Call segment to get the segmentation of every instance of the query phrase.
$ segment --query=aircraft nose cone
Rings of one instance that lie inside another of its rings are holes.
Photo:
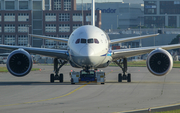
[[[79,55],[80,54],[82,56],[93,56],[94,54],[94,50],[90,47],[84,46],[80,51]]]

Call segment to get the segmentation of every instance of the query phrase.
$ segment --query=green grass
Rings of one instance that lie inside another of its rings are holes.
[[[171,110],[173,111],[169,111],[159,112],[151,112],[154,113],[180,113],[180,110]]]
[[[144,60],[142,61],[132,61],[128,62],[128,67],[146,67],[146,61]],[[180,61],[174,61],[173,64],[173,68],[180,68]],[[40,66],[53,66],[53,64],[37,64]],[[117,64],[113,62],[108,66],[113,66],[117,67]],[[68,63],[63,66],[70,66],[70,64]]]
[[[5,67],[0,67],[0,72],[8,72],[7,68]],[[32,68],[31,71],[35,71],[39,70],[39,68]]]
[[[146,67],[146,61],[131,61],[129,62],[128,63],[128,67]],[[173,68],[180,68],[180,61],[174,61],[173,64]],[[118,66],[113,62],[109,65],[112,66]]]

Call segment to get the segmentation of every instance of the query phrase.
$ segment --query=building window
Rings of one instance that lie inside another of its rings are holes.
[[[144,4],[144,13],[147,14],[156,14],[157,12],[157,8],[156,1],[145,1]]]
[[[28,36],[26,35],[19,35],[18,38],[18,45],[21,46],[26,46],[28,43]]]
[[[89,13],[87,14],[86,15],[86,22],[90,22],[91,20],[91,14]],[[95,14],[95,21],[97,21],[97,14]]]
[[[49,4],[49,0],[45,0],[45,4]]]
[[[15,35],[5,35],[4,40],[4,44],[7,45],[15,45]]]
[[[1,9],[1,0],[0,2],[0,11]]]
[[[26,32],[27,33],[28,32],[28,28],[26,24],[19,24],[18,27],[18,32]]]
[[[46,24],[45,28],[45,32],[56,32],[56,24]]]
[[[5,13],[4,20],[5,21],[15,21],[15,14],[13,13]]]
[[[0,24],[0,32],[2,32],[2,26]]]
[[[33,9],[36,10],[42,10],[42,0],[40,1],[31,0],[33,1]]]
[[[156,27],[161,28],[165,26],[165,16],[145,16],[144,19],[144,23],[146,27],[151,28],[158,28]]]
[[[2,44],[2,36],[0,34],[0,44]]]
[[[52,3],[49,3],[49,0],[45,0],[45,10],[50,10],[49,5]]]
[[[50,40],[45,40],[45,44],[47,48],[52,48],[56,45],[56,41]],[[57,37],[54,35],[46,35],[52,37]]]
[[[45,21],[56,21],[56,14],[54,13],[46,13],[45,16]]]
[[[4,28],[4,32],[10,33],[14,33],[15,31],[15,25],[11,24],[5,24]]]
[[[73,31],[79,27],[83,25],[80,24],[73,24]]]
[[[66,13],[63,13],[59,14],[59,21],[70,21],[70,14]]]
[[[61,10],[61,0],[54,0],[54,8],[53,6],[54,10]]]
[[[176,28],[177,26],[177,17],[175,16],[169,16],[168,19],[168,26],[171,27]]]
[[[23,9],[22,10],[24,9],[28,9],[28,1],[19,1],[19,9]]]
[[[74,14],[73,15],[73,21],[82,21],[82,14],[76,14],[78,13]]]
[[[70,25],[68,24],[60,24],[59,27],[59,32],[70,32]]]
[[[5,7],[8,11],[9,10],[15,9],[15,2],[13,1],[5,1]]]
[[[59,35],[60,38],[67,38],[68,40],[69,36],[70,35]],[[67,43],[59,42],[59,45],[67,45]]]
[[[27,13],[19,13],[18,16],[18,21],[29,21],[29,14]]]
[[[65,11],[70,10],[71,10],[71,0],[64,0],[64,9]]]
[[[160,14],[180,14],[180,1],[160,1]]]

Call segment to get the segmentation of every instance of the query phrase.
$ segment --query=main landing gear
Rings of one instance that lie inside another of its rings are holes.
[[[54,83],[54,80],[60,80],[58,81],[62,83],[63,81],[63,74],[61,73],[58,75],[59,72],[61,67],[65,64],[67,63],[67,61],[59,60],[56,58],[54,60],[54,68],[55,76],[54,74],[50,74],[50,82],[53,83]],[[59,64],[59,68],[58,66]]]
[[[120,72],[118,75],[118,82],[122,82],[122,80],[127,80],[127,82],[131,82],[131,74],[129,73],[127,73],[127,58],[123,58],[123,60],[121,59],[118,61],[113,61],[122,69],[123,73],[121,74]]]

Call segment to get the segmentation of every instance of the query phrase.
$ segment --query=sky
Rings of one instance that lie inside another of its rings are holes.
[[[95,0],[95,2],[122,2],[124,0]],[[84,3],[91,3],[92,0],[83,0],[83,2]],[[82,0],[76,0],[77,3],[81,3],[82,1]]]

